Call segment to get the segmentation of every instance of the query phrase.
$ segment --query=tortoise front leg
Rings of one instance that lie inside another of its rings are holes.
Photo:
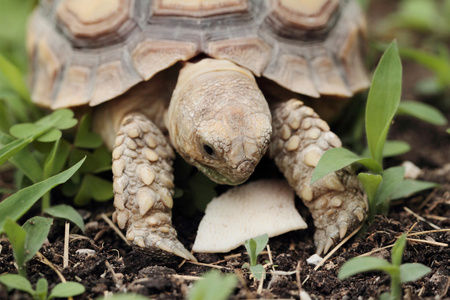
[[[314,169],[323,153],[330,148],[341,146],[341,141],[330,129],[327,123],[321,119],[310,107],[304,106],[302,101],[293,99],[277,106],[273,112],[273,131],[270,152],[276,163],[298,195],[309,209],[312,215],[316,229],[315,236],[315,242],[317,249],[316,254],[326,253],[334,243],[343,238],[347,231],[357,227],[365,218],[367,206],[365,194],[356,176],[348,168],[329,174],[315,183],[311,187],[310,180]]]
[[[164,256],[169,252],[188,260],[197,260],[178,240],[176,230],[172,227],[171,216],[171,211],[173,204],[172,198],[174,185],[173,181],[172,164],[174,153],[160,129],[141,113],[131,113],[124,117],[116,138],[114,149],[112,154],[113,158],[112,169],[114,177],[113,189],[115,194],[114,203],[116,210],[113,215],[113,219],[121,229],[127,228],[126,238],[135,246],[156,256]]]

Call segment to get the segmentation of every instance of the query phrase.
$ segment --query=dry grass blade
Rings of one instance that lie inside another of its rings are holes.
[[[375,253],[376,253],[385,249],[388,249],[393,247],[393,243],[392,245],[384,246],[386,247],[377,248],[369,252],[362,254],[356,257],[361,257],[370,256]]]
[[[105,213],[102,213],[101,216],[104,221],[108,223],[108,224],[117,234],[126,244],[130,246],[130,244],[129,242],[123,234],[121,230],[107,217]]]
[[[210,267],[210,268],[223,269],[232,270],[232,268],[227,267],[219,266],[212,264],[201,263],[199,262],[187,261],[188,263],[196,265]]]
[[[404,207],[404,210],[409,213],[413,215],[419,220],[425,222],[431,226],[432,227],[438,230],[441,229],[440,227],[434,224],[417,214],[407,207]]]
[[[171,274],[173,275],[169,275],[173,278],[185,280],[189,280],[194,281],[201,280],[204,278],[197,276],[187,275]]]
[[[314,269],[316,272],[330,257],[352,237],[362,228],[363,224],[361,224],[358,228],[354,230],[351,234],[346,237],[337,245],[320,261]]]
[[[39,252],[37,252],[36,255],[37,259],[41,262],[47,265],[53,270],[54,270],[56,274],[57,274],[61,281],[62,282],[66,282],[66,280],[62,274],[53,263],[52,263],[44,256]]]
[[[69,263],[69,240],[70,228],[70,224],[71,223],[67,222],[65,224],[65,229],[64,244],[63,263],[63,268],[64,268],[68,267]]]
[[[435,246],[448,247],[448,244],[439,242],[435,242],[426,240],[417,239],[407,238],[407,241],[412,242],[422,243],[431,245]]]
[[[433,233],[446,232],[450,232],[450,228],[446,228],[448,229],[443,229],[431,230],[419,232],[412,232],[407,234],[407,236],[418,235]]]

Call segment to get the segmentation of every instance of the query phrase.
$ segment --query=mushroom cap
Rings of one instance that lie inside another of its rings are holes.
[[[286,181],[278,180],[260,180],[232,188],[220,196],[213,199],[208,205],[205,211],[205,215],[199,226],[192,251],[197,252],[213,253],[218,252],[227,252],[244,244],[245,240],[267,233],[270,238],[290,231],[307,228],[306,224],[295,207],[293,190]]]

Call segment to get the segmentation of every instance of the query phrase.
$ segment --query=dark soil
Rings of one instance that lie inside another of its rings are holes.
[[[134,292],[157,299],[185,299],[194,281],[191,276],[198,277],[215,266],[225,273],[236,273],[240,279],[232,299],[270,298],[299,299],[300,288],[304,290],[314,299],[377,299],[381,293],[389,291],[390,279],[386,274],[379,272],[361,274],[342,281],[337,279],[338,270],[348,259],[378,249],[373,255],[390,260],[390,248],[380,249],[392,245],[401,233],[433,230],[437,226],[443,229],[450,229],[450,139],[444,127],[437,127],[406,117],[397,117],[389,135],[390,139],[408,141],[413,150],[399,158],[389,160],[387,165],[397,165],[404,160],[410,160],[423,169],[420,179],[439,183],[440,187],[414,196],[394,204],[388,216],[377,216],[375,221],[365,234],[351,239],[317,270],[305,260],[314,253],[312,220],[304,206],[298,205],[309,226],[308,230],[291,232],[269,240],[275,272],[269,272],[260,292],[258,292],[258,283],[249,278],[249,274],[240,268],[249,260],[243,246],[227,254],[194,254],[199,261],[207,266],[185,263],[176,257],[170,261],[155,261],[150,257],[127,246],[101,217],[102,212],[110,215],[113,210],[112,203],[84,207],[80,211],[85,218],[87,232],[83,234],[74,227],[71,234],[69,253],[69,267],[63,269],[63,223],[54,225],[47,241],[39,252],[60,270],[65,279],[82,283],[87,291],[74,299],[91,299],[111,293]],[[419,262],[433,269],[428,275],[414,282],[403,284],[403,293],[407,299],[450,299],[450,248],[436,242],[450,244],[450,231],[443,231],[412,236],[425,242],[408,242],[404,254],[403,263]],[[179,239],[188,249],[192,247],[201,213],[190,218],[174,211],[174,225],[179,233]],[[28,264],[28,277],[33,285],[42,276],[48,280],[51,288],[61,281],[55,271],[35,257]],[[5,236],[0,241],[0,274],[17,273],[11,246]],[[418,74],[429,74],[417,66],[405,64],[405,92],[414,97],[412,91]],[[27,294],[16,291],[9,292],[0,284],[0,299],[31,299]],[[12,173],[0,175],[0,187],[11,188]],[[448,104],[437,104],[450,120],[450,109]],[[261,263],[270,258],[266,252],[259,257]],[[417,214],[410,214],[405,207]]]
[[[258,286],[241,267],[249,259],[243,247],[226,254],[195,254],[200,262],[217,266],[223,272],[241,274],[241,280],[234,293],[233,299],[271,298],[286,298],[299,299],[299,285],[294,272],[286,276],[283,272],[298,271],[302,288],[314,299],[375,299],[383,292],[389,290],[390,279],[386,274],[376,272],[362,274],[343,281],[337,279],[338,270],[344,262],[353,257],[393,244],[398,236],[403,232],[417,232],[435,229],[429,223],[419,220],[403,208],[407,207],[440,228],[450,228],[450,164],[443,168],[425,171],[422,179],[442,183],[441,187],[398,203],[387,217],[377,216],[376,221],[368,230],[366,234],[351,240],[341,248],[318,270],[314,270],[314,266],[306,264],[306,259],[314,253],[312,224],[307,231],[293,232],[270,239],[269,243],[276,273],[269,272],[261,293],[257,292]],[[85,234],[76,231],[71,235],[69,255],[69,267],[63,269],[63,224],[55,224],[47,242],[39,252],[59,269],[66,280],[81,282],[86,288],[86,293],[74,299],[92,299],[110,292],[134,292],[158,299],[184,299],[193,282],[189,276],[200,276],[213,267],[185,263],[180,266],[181,260],[175,258],[171,261],[156,261],[143,253],[135,251],[121,240],[99,215],[103,209],[99,209],[95,212],[81,211],[86,217],[87,224]],[[419,262],[432,268],[432,272],[417,281],[403,285],[404,293],[411,299],[444,299],[450,296],[449,290],[450,280],[450,248],[420,242],[408,242],[404,255],[403,262]],[[193,242],[200,217],[187,218],[175,213],[174,222],[179,230],[180,240],[189,247]],[[36,258],[28,263],[28,277],[34,283],[43,276],[50,282],[50,287],[61,281],[56,272]],[[9,243],[4,237],[0,242],[0,273],[16,273],[12,251]],[[429,242],[450,243],[450,231],[419,235],[413,237]],[[15,292],[8,293],[4,287],[0,287],[0,299],[28,299],[26,294]],[[377,251],[374,256],[390,259],[390,248]],[[259,257],[261,263],[268,259],[267,252]],[[112,205],[104,211],[113,211]]]

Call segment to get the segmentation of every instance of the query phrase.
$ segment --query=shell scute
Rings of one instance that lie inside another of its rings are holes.
[[[365,26],[360,8],[353,1],[343,0],[201,0],[192,1],[170,0],[155,0],[148,2],[132,0],[63,0],[53,2],[44,0],[34,13],[29,23],[27,47],[31,62],[31,81],[32,99],[41,105],[56,108],[76,106],[87,104],[94,106],[119,96],[139,82],[151,79],[154,75],[180,61],[186,61],[201,53],[217,58],[226,58],[258,75],[265,77],[292,91],[314,97],[325,95],[349,96],[368,87],[369,81],[361,58]],[[94,9],[100,5],[102,10]]]

